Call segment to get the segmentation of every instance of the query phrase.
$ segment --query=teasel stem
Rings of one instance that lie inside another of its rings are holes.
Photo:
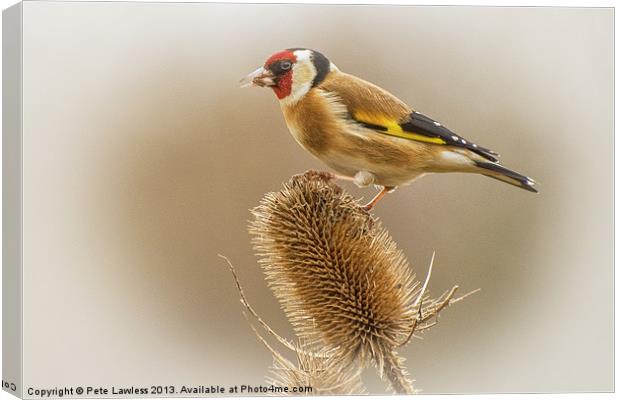
[[[387,381],[388,381],[395,392],[401,394],[415,394],[416,392],[413,387],[411,379],[409,379],[404,364],[405,359],[397,355],[396,351],[387,348],[384,352],[383,366],[382,373]]]

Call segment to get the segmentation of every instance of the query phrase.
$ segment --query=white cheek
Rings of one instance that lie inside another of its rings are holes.
[[[292,86],[290,95],[280,100],[284,104],[290,105],[295,103],[308,93],[312,86],[313,79],[316,75],[316,70],[310,59],[298,59],[297,64],[293,67],[292,74]]]
[[[311,86],[311,82],[304,82],[307,74],[298,70],[294,69],[293,72],[291,91],[289,95],[279,101],[285,104],[292,104],[298,101],[310,90]]]

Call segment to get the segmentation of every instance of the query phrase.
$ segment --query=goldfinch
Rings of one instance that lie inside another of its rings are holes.
[[[271,87],[278,99],[288,128],[295,139],[302,147],[336,171],[335,177],[350,180],[360,187],[378,185],[384,187],[364,208],[369,211],[387,193],[402,185],[407,184],[427,173],[444,172],[476,173],[491,177],[532,192],[537,192],[532,179],[502,166],[498,162],[498,153],[467,140],[436,121],[418,112],[387,91],[369,82],[341,71],[322,54],[317,51],[301,48],[290,48],[271,55],[263,65],[242,80],[243,86]]]

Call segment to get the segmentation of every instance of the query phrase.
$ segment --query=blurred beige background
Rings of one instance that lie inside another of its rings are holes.
[[[325,168],[299,147],[288,133],[275,97],[268,90],[238,89],[238,80],[278,49],[301,46],[319,49],[343,70],[377,83],[469,139],[501,152],[504,164],[538,179],[542,193],[537,196],[484,177],[459,175],[429,176],[391,195],[375,210],[420,274],[425,274],[432,251],[438,252],[430,291],[437,294],[457,282],[464,292],[482,287],[481,293],[444,312],[438,326],[404,350],[410,371],[424,393],[612,391],[612,265],[613,13],[612,9],[448,7],[26,2],[24,6],[24,378],[26,386],[95,385],[261,384],[271,362],[270,354],[256,340],[244,319],[233,280],[218,253],[227,255],[237,267],[251,303],[276,331],[292,338],[291,329],[262,278],[245,229],[250,213],[265,192],[279,189],[288,176],[312,168]],[[385,387],[371,372],[367,383],[373,393],[382,393]],[[345,185],[348,191],[367,199],[375,193]]]

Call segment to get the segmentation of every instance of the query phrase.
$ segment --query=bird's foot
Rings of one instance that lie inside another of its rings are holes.
[[[373,209],[374,205],[370,203],[367,204],[363,206],[361,206],[361,209],[367,212],[369,212]]]
[[[396,188],[394,187],[383,187],[383,188],[370,202],[365,205],[361,207],[364,211],[370,212],[379,201],[388,193],[392,192]]]

